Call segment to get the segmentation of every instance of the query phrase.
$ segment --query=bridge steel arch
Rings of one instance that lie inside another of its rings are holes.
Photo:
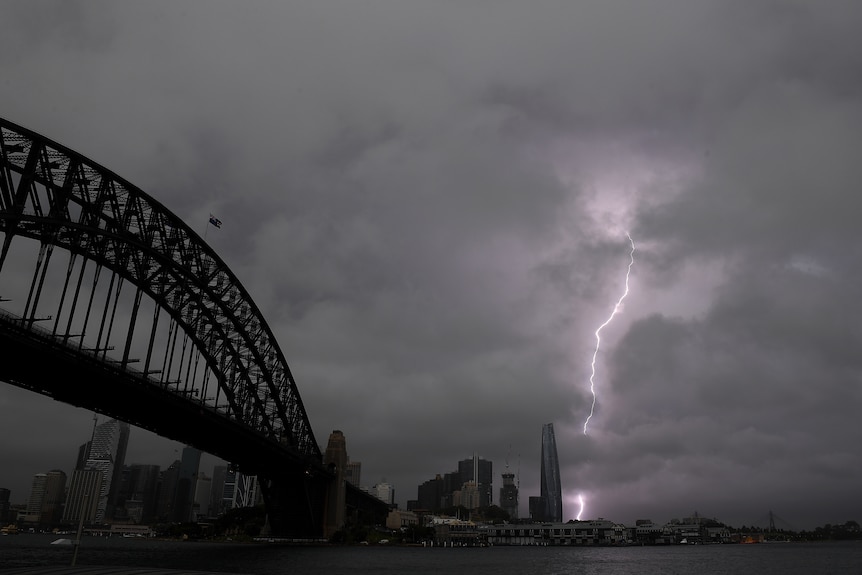
[[[165,436],[196,445],[260,476],[273,531],[301,535],[321,534],[320,511],[307,511],[305,520],[286,519],[297,514],[292,499],[307,498],[309,509],[323,506],[330,480],[295,381],[270,327],[242,284],[210,246],[182,220],[137,187],[80,154],[16,124],[0,118],[0,286],[1,300],[10,286],[10,275],[20,282],[20,274],[7,269],[15,264],[13,241],[20,237],[39,247],[27,297],[20,297],[23,311],[0,314],[0,336],[6,351],[28,357],[31,365],[22,368],[22,360],[0,362],[0,379],[59,399],[118,417]],[[116,397],[101,400],[91,393],[83,400],[55,378],[63,376],[56,365],[82,373],[109,397],[121,388],[131,406],[123,407]],[[196,414],[221,433],[193,432],[158,415],[159,408],[171,404],[179,405],[177,414]],[[55,282],[46,281],[55,247],[67,251],[69,258]],[[243,437],[243,445],[266,446],[246,451],[236,444],[223,450],[216,438]],[[144,369],[135,371],[132,341],[143,341]],[[39,354],[52,347],[56,349],[53,372],[40,362]],[[141,317],[144,301],[153,307],[152,319]],[[134,293],[121,302],[121,290],[131,284]],[[123,320],[114,325],[118,306],[126,310]],[[47,299],[52,301],[51,315],[44,316]]]

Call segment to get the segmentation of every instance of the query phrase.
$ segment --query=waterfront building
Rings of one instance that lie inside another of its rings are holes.
[[[487,542],[493,545],[601,546],[610,546],[623,545],[627,543],[628,530],[624,525],[600,518],[595,520],[585,521],[572,521],[565,523],[558,522],[539,524],[516,525],[508,524],[487,526]]]
[[[385,524],[388,529],[393,530],[398,530],[415,526],[419,524],[419,516],[415,513],[411,511],[392,509],[387,516]]]
[[[540,497],[544,498],[545,506],[542,521],[558,522],[562,521],[563,514],[562,503],[562,492],[560,472],[553,423],[543,425],[542,432],[540,480]]]
[[[485,531],[480,529],[478,525],[472,521],[464,520],[451,517],[444,517],[432,516],[427,518],[428,526],[434,528],[434,544],[438,546],[476,546],[483,545],[485,541]]]

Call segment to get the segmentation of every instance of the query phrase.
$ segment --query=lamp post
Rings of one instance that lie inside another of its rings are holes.
[[[75,566],[82,535],[83,524],[89,498],[89,494],[84,494],[83,497],[82,507],[80,515],[76,538],[74,542],[74,551],[71,566]]]

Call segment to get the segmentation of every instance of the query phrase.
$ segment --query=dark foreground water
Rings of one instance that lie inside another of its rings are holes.
[[[465,573],[472,575],[520,575],[524,574],[573,575],[675,574],[694,575],[797,575],[862,574],[862,542],[835,543],[732,545],[602,548],[520,547],[466,548],[364,547],[294,547],[266,544],[183,542],[114,538],[85,538],[78,555],[78,564],[183,569],[255,575],[301,574],[351,575],[364,574],[454,575]],[[0,537],[0,575],[4,568],[69,565],[73,547],[50,545],[56,535],[24,535]]]

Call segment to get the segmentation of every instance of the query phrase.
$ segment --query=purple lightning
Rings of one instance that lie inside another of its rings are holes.
[[[625,290],[617,302],[611,314],[605,322],[599,326],[595,332],[596,342],[595,350],[592,357],[590,383],[590,390],[592,394],[592,403],[589,416],[585,419],[583,430],[584,435],[586,435],[589,421],[593,417],[596,400],[595,385],[594,381],[596,370],[595,365],[601,342],[600,331],[612,321],[616,314],[620,312],[622,304],[629,292],[629,279],[634,261],[635,244],[628,232],[626,235],[631,244],[630,261],[627,270],[625,280]]]

